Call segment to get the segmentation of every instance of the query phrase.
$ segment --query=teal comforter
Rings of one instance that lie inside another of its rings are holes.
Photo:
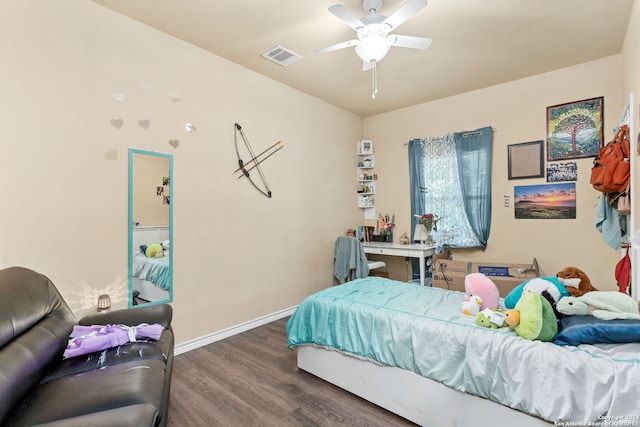
[[[142,254],[139,254],[133,257],[132,268],[132,276],[142,280],[148,281],[165,290],[169,290],[171,286],[171,280],[170,257],[155,258],[149,258]]]
[[[363,357],[384,365],[395,366],[412,371],[460,391],[480,396],[549,421],[602,422],[604,416],[621,416],[638,414],[638,401],[640,394],[640,344],[561,346],[550,343],[523,339],[507,328],[493,330],[475,325],[475,318],[461,313],[463,293],[373,277],[368,277],[323,290],[304,299],[287,323],[288,346],[313,345],[333,348],[347,354]]]

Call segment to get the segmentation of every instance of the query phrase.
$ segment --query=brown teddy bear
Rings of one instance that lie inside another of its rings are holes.
[[[557,278],[566,288],[569,293],[573,296],[578,297],[592,291],[599,291],[591,283],[589,277],[581,270],[575,267],[571,266],[563,269],[557,273]]]

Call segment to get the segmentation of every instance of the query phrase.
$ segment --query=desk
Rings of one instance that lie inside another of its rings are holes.
[[[435,246],[429,246],[418,243],[404,245],[399,243],[377,242],[363,242],[364,252],[368,254],[375,254],[406,257],[419,259],[420,271],[420,283],[423,287],[425,283],[426,258],[435,255]]]

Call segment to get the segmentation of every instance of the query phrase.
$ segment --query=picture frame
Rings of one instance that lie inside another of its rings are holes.
[[[576,219],[576,182],[568,183],[549,183],[533,185],[517,186],[514,187],[514,215],[515,219]]]
[[[508,145],[508,180],[544,177],[544,144],[542,140],[534,141]]]
[[[548,163],[546,169],[547,182],[558,182],[573,181],[577,181],[578,177],[578,171],[577,162],[573,161],[572,162],[560,163]]]
[[[358,142],[358,147],[357,154],[362,155],[374,154],[373,153],[373,141],[371,140],[362,140]]]
[[[590,157],[595,157],[604,143],[603,131],[604,117],[604,96],[547,107],[547,160],[551,161]]]

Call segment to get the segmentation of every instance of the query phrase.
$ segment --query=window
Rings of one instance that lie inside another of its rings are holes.
[[[439,252],[445,247],[486,247],[489,235],[491,219],[491,185],[492,127],[488,127],[469,132],[451,133],[444,136],[413,140],[409,144],[409,151],[412,215],[430,213],[436,214],[441,218],[433,235]],[[413,219],[413,224],[417,223],[417,219]]]
[[[477,247],[481,245],[473,231],[466,215],[462,195],[458,170],[458,165],[453,138],[429,138],[423,141],[423,163],[424,185],[420,194],[424,200],[425,211],[417,214],[431,213],[437,214],[441,219],[432,233],[434,239],[437,243],[439,251],[445,246],[452,247]]]

